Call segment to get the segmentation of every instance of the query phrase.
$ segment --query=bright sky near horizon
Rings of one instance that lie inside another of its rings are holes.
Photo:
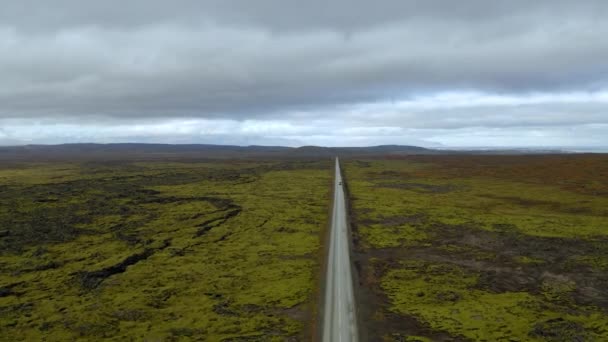
[[[378,1],[348,0],[257,0],[147,1],[0,0],[0,145],[40,143],[124,142],[355,146],[389,144],[432,146],[554,146],[587,147],[608,146],[608,1],[598,0],[485,1],[393,0]]]

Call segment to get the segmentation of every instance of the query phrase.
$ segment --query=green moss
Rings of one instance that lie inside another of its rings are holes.
[[[523,264],[542,264],[545,262],[542,260],[537,258],[533,258],[528,256],[517,256],[514,258],[516,262]]]
[[[456,255],[470,259],[478,261],[483,261],[487,260],[491,261],[496,258],[496,254],[490,251],[480,249],[467,246],[449,244],[447,245],[442,245],[437,247],[437,250],[444,252],[450,255]]]
[[[571,294],[576,288],[576,283],[568,278],[561,276],[554,275],[550,276],[545,276],[542,282],[541,287],[542,294],[546,297],[545,298],[551,301],[557,301],[571,303],[572,301]]]
[[[425,232],[411,225],[402,225],[388,229],[384,225],[378,224],[370,224],[363,227],[361,235],[365,238],[365,242],[373,246],[389,247],[410,246],[418,243],[427,239]]]
[[[573,268],[579,265],[584,265],[592,268],[597,271],[604,272],[608,271],[608,258],[605,254],[604,255],[592,256],[594,255],[577,256],[573,256],[570,260]]]
[[[559,306],[548,306],[530,293],[516,292],[492,293],[476,289],[477,275],[454,265],[416,261],[408,261],[402,263],[400,268],[390,270],[382,280],[382,287],[392,301],[391,309],[398,313],[411,315],[430,325],[434,329],[465,337],[474,340],[543,340],[532,335],[538,322],[564,317],[589,328],[585,335],[597,339],[607,337],[608,318],[602,316],[600,312],[591,310],[583,311],[575,315],[561,311]],[[548,291],[552,294],[568,291],[570,286],[552,286]],[[590,323],[589,318],[595,318]],[[601,327],[601,330],[593,327]]]
[[[572,166],[571,156],[560,156],[551,160],[551,169],[539,170],[542,159],[515,157],[434,157],[386,160],[348,161],[344,166],[360,251],[364,255],[378,257],[362,276],[370,290],[389,297],[388,303],[374,303],[380,308],[378,317],[391,316],[385,311],[415,317],[423,327],[406,332],[428,338],[449,335],[476,340],[550,340],[552,336],[566,336],[581,340],[608,340],[604,272],[608,263],[608,229],[608,197],[596,194],[607,185],[599,174],[590,174]],[[408,336],[374,317],[368,317],[385,336]],[[568,172],[567,178],[594,185],[581,188],[553,175]],[[600,156],[586,160],[605,168],[606,158]]]
[[[149,163],[97,165],[35,165],[0,172],[9,195],[0,197],[0,208],[17,208],[10,210],[0,209],[0,224],[11,232],[2,241],[13,246],[0,252],[0,264],[6,272],[0,273],[0,287],[9,286],[15,294],[0,298],[0,329],[14,340],[129,340],[218,340],[244,338],[281,341],[292,336],[303,336],[307,322],[300,319],[310,314],[318,265],[319,239],[325,224],[332,173],[331,162],[294,163],[271,162],[197,163]],[[87,275],[95,277],[135,256],[144,256],[142,260],[131,262],[124,270],[102,279],[88,282],[91,288],[82,286]],[[36,210],[44,220],[29,219]],[[41,235],[50,226],[52,230]]]
[[[405,340],[405,341],[410,342],[432,342],[432,340],[428,338],[420,336],[407,336]]]
[[[608,225],[608,217],[605,210],[608,205],[608,198],[571,192],[555,186],[537,185],[509,180],[481,178],[453,178],[448,180],[420,177],[406,171],[413,169],[419,170],[424,168],[426,164],[380,161],[372,161],[366,168],[356,167],[356,163],[347,163],[345,167],[356,213],[361,220],[380,221],[382,217],[424,214],[436,222],[453,225],[466,224],[474,225],[482,229],[492,230],[495,225],[512,225],[525,234],[546,237],[587,237],[608,236],[608,231],[602,228]],[[377,247],[383,247],[383,243],[390,240],[385,237],[368,239]],[[374,235],[381,230],[371,226],[370,235]]]

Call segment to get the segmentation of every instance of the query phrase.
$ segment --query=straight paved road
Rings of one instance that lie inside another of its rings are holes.
[[[329,244],[329,254],[328,254],[324,313],[323,342],[358,342],[358,334],[350,257],[350,240],[347,225],[344,193],[338,157],[336,157],[334,202],[332,223]]]

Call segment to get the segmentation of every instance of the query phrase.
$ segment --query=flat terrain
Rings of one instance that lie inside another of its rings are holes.
[[[8,341],[66,341],[71,340],[162,341],[194,340],[203,341],[305,340],[310,334],[310,323],[315,316],[319,267],[322,258],[320,239],[326,226],[333,172],[331,159],[322,162],[290,161],[257,162],[253,161],[163,162],[2,163],[0,174],[0,339]]]
[[[342,161],[348,187],[355,238],[354,260],[361,276],[358,291],[365,338],[371,341],[468,341],[608,341],[608,155],[548,155],[544,156],[423,156],[383,159]]]

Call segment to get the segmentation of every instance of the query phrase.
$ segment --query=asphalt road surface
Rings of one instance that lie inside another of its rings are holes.
[[[323,342],[358,342],[358,333],[350,257],[349,234],[347,226],[345,200],[338,157],[336,160],[334,202],[332,223],[329,244],[329,248],[324,305]]]

